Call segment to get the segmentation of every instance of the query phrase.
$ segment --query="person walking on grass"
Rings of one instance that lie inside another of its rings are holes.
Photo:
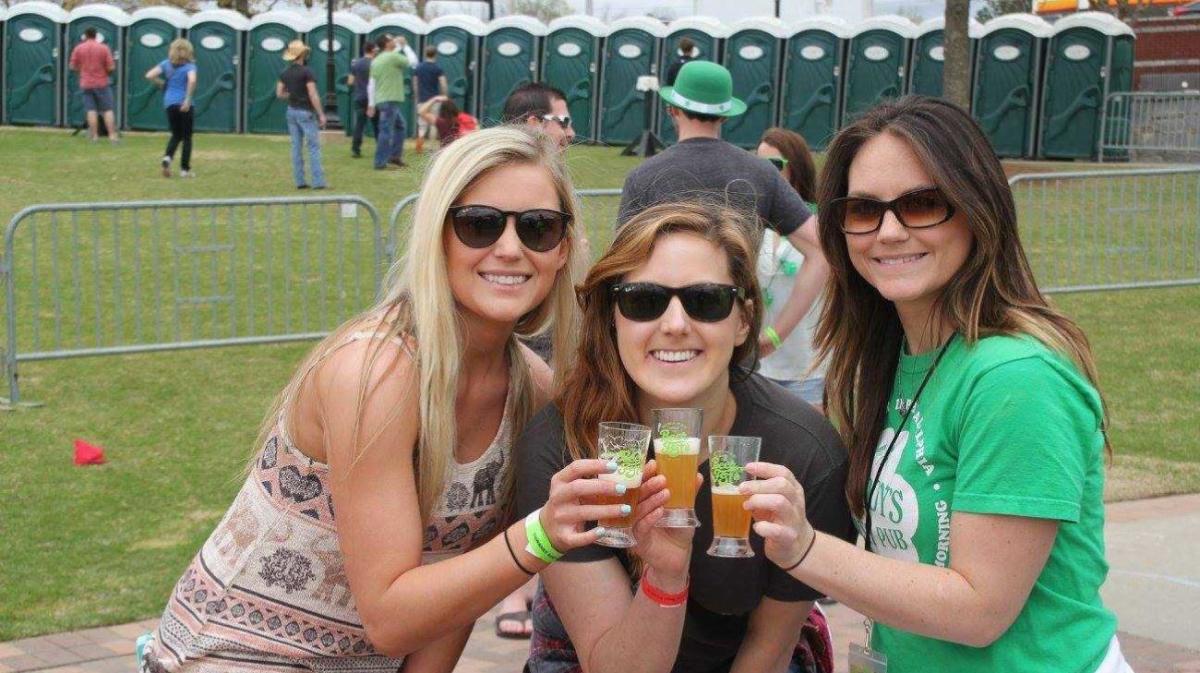
[[[417,96],[417,135],[414,149],[418,154],[423,153],[425,141],[436,127],[428,120],[437,116],[440,97],[448,96],[448,83],[443,70],[437,62],[437,48],[431,44],[424,49],[424,60],[414,68],[413,79],[413,88]],[[429,113],[432,117],[427,117],[425,113]]]
[[[82,41],[72,50],[69,61],[70,69],[79,73],[79,84],[86,115],[89,137],[94,142],[98,141],[98,119],[102,113],[109,140],[114,144],[120,142],[113,109],[113,94],[108,76],[115,70],[115,60],[109,47],[99,40],[96,28],[88,25],[84,30]]]
[[[308,189],[310,185],[305,176],[304,153],[306,148],[312,179],[311,188],[324,190],[327,186],[321,162],[320,133],[326,122],[312,71],[305,64],[311,49],[299,40],[293,40],[286,49],[282,59],[290,64],[281,74],[276,86],[276,96],[287,101],[287,125],[291,141],[291,160],[294,179],[297,189]]]
[[[173,41],[170,45],[167,58],[149,70],[144,77],[164,89],[163,102],[171,134],[161,161],[162,175],[169,178],[171,174],[170,168],[176,149],[182,144],[180,177],[194,177],[191,167],[194,110],[191,102],[197,85],[197,70],[194,61],[194,47],[187,39],[180,38]]]
[[[351,63],[348,83],[352,86],[354,102],[354,118],[351,150],[353,158],[361,158],[361,146],[368,119],[377,138],[378,136],[378,126],[375,117],[368,115],[368,88],[370,76],[370,68],[373,58],[378,52],[378,48],[374,42],[367,41],[363,48],[363,55]]]
[[[371,63],[368,87],[368,116],[378,115],[374,169],[385,170],[391,165],[404,168],[403,148],[406,132],[406,126],[403,114],[403,105],[405,98],[404,84],[409,61],[401,51],[405,46],[404,37],[394,38],[384,35],[377,40],[378,54]]]

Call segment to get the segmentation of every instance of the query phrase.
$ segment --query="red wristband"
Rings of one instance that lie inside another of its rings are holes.
[[[657,604],[662,607],[676,607],[685,604],[687,601],[690,584],[690,579],[681,592],[675,594],[671,594],[652,585],[649,581],[647,575],[643,575],[640,583],[642,591],[648,598]]]

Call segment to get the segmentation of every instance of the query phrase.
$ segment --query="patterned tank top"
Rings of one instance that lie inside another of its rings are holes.
[[[255,464],[234,502],[176,584],[142,665],[148,671],[385,671],[396,673],[404,659],[380,655],[369,641],[350,592],[339,547],[327,465],[307,457],[289,440],[282,417],[256,457]],[[512,389],[510,383],[501,424],[494,439],[479,458],[465,465],[453,460],[448,486],[425,528],[421,563],[433,563],[468,551],[490,537],[499,528],[497,498],[511,446]],[[343,343],[380,336],[358,331]]]

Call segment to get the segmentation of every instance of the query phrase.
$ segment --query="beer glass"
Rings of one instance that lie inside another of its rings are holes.
[[[729,558],[746,558],[755,556],[749,542],[751,515],[742,505],[749,498],[738,491],[739,484],[752,478],[745,473],[745,465],[758,460],[761,446],[761,437],[709,436],[709,460],[713,521],[713,541],[707,552],[711,556]]]
[[[631,533],[634,520],[634,513],[638,504],[643,471],[651,436],[651,428],[642,425],[616,422],[601,422],[599,429],[598,447],[600,459],[617,463],[617,472],[601,474],[598,479],[624,485],[626,489],[620,496],[612,493],[597,496],[597,505],[629,504],[630,514],[601,520],[597,523],[606,531],[597,541],[600,545],[617,548],[633,547],[636,543]]]
[[[702,410],[697,408],[667,408],[653,410],[654,432],[653,444],[658,470],[666,479],[669,498],[664,507],[664,515],[657,524],[661,527],[674,528],[695,528],[701,524],[694,511],[700,442],[699,436],[702,425]]]

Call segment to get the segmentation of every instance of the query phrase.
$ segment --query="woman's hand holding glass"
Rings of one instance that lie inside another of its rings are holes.
[[[804,490],[791,472],[785,467],[771,463],[755,462],[746,466],[746,470],[757,479],[745,482],[739,487],[741,492],[750,496],[745,505],[755,520],[753,528],[764,540],[764,551],[768,558],[782,568],[792,568],[810,546],[816,533],[808,521],[806,515]]]
[[[690,562],[695,528],[668,528],[655,525],[662,516],[661,512],[639,519],[633,529],[633,535],[637,542],[636,555],[645,562],[648,567],[654,569],[656,576],[661,580],[669,578],[686,578]],[[665,486],[665,477],[657,474],[657,462],[651,459],[646,465],[643,475],[643,485],[653,476],[653,481],[661,480]],[[702,475],[696,473],[697,490],[703,480]],[[664,504],[668,496],[666,491],[662,491]]]
[[[553,546],[561,552],[593,544],[605,532],[600,525],[586,530],[587,522],[618,518],[628,514],[620,504],[602,505],[594,504],[598,496],[620,495],[616,491],[620,483],[595,478],[615,471],[615,464],[599,459],[582,459],[574,461],[558,472],[551,478],[549,496],[540,513],[540,520]],[[634,513],[635,529],[653,525],[662,515],[662,509],[667,500],[666,479],[655,472],[650,464],[643,476],[639,502]]]

